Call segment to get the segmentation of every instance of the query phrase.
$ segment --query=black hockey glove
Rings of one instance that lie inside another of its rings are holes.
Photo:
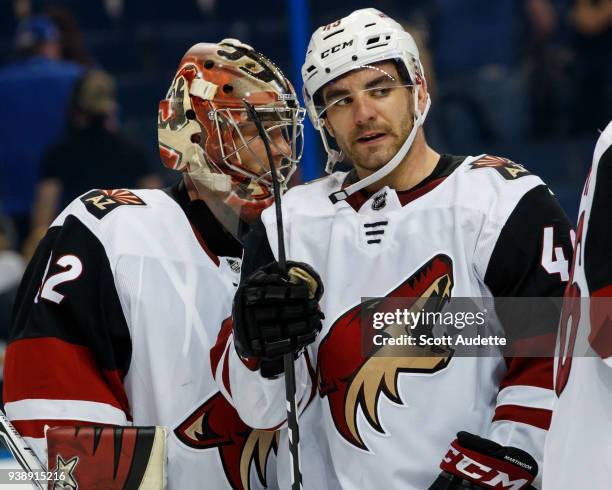
[[[287,265],[289,278],[282,277],[277,262],[273,262],[256,270],[242,282],[234,298],[233,311],[233,326],[235,347],[239,355],[246,358],[258,358],[266,361],[277,360],[287,353],[295,353],[313,342],[321,328],[321,321],[323,316],[318,307],[318,302],[323,293],[323,287],[319,275],[307,264],[289,261]]]
[[[526,452],[515,447],[503,446],[493,441],[465,432],[459,432],[456,439],[451,443],[449,450],[440,465],[442,472],[428,490],[439,490],[512,489],[536,490],[531,484],[538,472],[538,465],[534,458]]]

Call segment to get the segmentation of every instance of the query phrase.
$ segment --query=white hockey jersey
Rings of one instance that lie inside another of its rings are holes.
[[[44,460],[46,456],[44,426],[102,424],[168,427],[168,489],[241,489],[276,488],[275,463],[276,435],[269,432],[255,431],[246,426],[218,390],[212,376],[211,367],[219,358],[212,350],[224,320],[230,315],[233,295],[239,279],[241,248],[236,241],[229,248],[217,247],[224,232],[201,201],[190,202],[182,185],[167,192],[159,190],[94,190],[75,200],[53,223],[28,268],[18,294],[15,320],[6,354],[4,396],[6,414]]]
[[[558,351],[555,366],[555,389],[557,396],[551,426],[546,443],[543,487],[547,490],[572,490],[576,489],[607,490],[612,487],[612,416],[612,261],[610,257],[612,246],[612,125],[611,122],[600,137],[595,149],[591,171],[585,185],[579,210],[574,261],[570,280],[567,289],[560,329]]]
[[[546,186],[523,167],[503,158],[486,155],[466,158],[443,155],[432,175],[413,190],[398,192],[385,186],[373,195],[359,194],[333,205],[327,196],[341,188],[347,176],[339,172],[310,184],[292,188],[282,200],[287,259],[309,263],[321,276],[325,291],[319,305],[325,316],[322,332],[306,354],[296,361],[297,390],[302,410],[317,391],[304,413],[315,409],[320,415],[308,425],[301,423],[301,435],[325,444],[331,465],[331,488],[363,489],[390,488],[421,490],[429,487],[439,473],[439,465],[456,433],[462,429],[529,452],[541,463],[545,433],[549,425],[552,403],[552,358],[456,357],[370,357],[362,353],[359,314],[364,297],[415,297],[445,293],[453,297],[536,296],[561,296],[567,276],[567,260],[572,254],[569,222]],[[263,379],[236,355],[230,339],[225,347],[223,367],[214,373],[224,393],[231,399],[243,419],[254,427],[269,428],[285,423],[284,379]],[[277,236],[274,212],[267,210],[262,217],[270,247],[276,253]],[[316,458],[317,444],[302,444],[303,467]],[[541,327],[551,341],[558,316]],[[309,471],[304,471],[304,488],[318,488]],[[279,464],[279,483],[286,488],[290,479]],[[316,376],[310,376],[308,361],[316,368]],[[243,264],[249,260],[247,247]],[[285,449],[281,442],[279,459]]]

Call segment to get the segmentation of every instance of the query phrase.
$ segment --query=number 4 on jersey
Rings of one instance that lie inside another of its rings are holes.
[[[55,264],[65,269],[52,275],[47,278],[47,276],[51,262],[51,255],[49,258],[41,284],[40,288],[34,299],[34,303],[38,303],[39,297],[58,304],[64,299],[64,295],[55,290],[56,287],[63,283],[75,280],[80,276],[83,270],[82,262],[76,255],[64,255],[57,260]]]
[[[562,247],[558,246],[554,246],[554,228],[550,226],[543,229],[543,242],[541,263],[544,269],[550,274],[558,273],[562,281],[565,282],[569,280],[569,264],[564,254]]]

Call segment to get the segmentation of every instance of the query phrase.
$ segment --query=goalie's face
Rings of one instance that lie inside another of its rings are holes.
[[[412,86],[402,80],[393,61],[373,65],[369,65],[333,81],[323,88],[325,127],[344,153],[349,158],[360,174],[368,175],[384,165],[395,155],[412,129],[413,119]]]
[[[233,144],[235,149],[231,160],[240,162],[241,167],[251,174],[262,176],[262,184],[271,184],[269,174],[270,164],[264,141],[262,139],[255,123],[248,121],[238,123],[237,130],[233,132]],[[286,167],[291,154],[291,143],[286,128],[276,122],[262,122],[270,149],[271,157],[277,170],[277,175],[282,183],[286,177]]]

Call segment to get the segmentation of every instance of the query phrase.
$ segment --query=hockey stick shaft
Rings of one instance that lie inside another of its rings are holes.
[[[29,472],[43,472],[47,470],[29,446],[17,431],[2,411],[0,411],[0,434],[6,446],[24,471]],[[46,486],[40,481],[33,479],[32,486],[37,489],[44,490]]]
[[[302,479],[300,463],[299,440],[299,425],[297,417],[296,390],[296,381],[294,361],[294,357],[292,353],[284,355],[285,386],[287,406],[287,415],[288,437],[291,461],[292,481],[292,490],[302,490]]]
[[[292,490],[302,490],[302,478],[300,464],[299,441],[299,427],[297,415],[296,390],[296,379],[293,353],[286,353],[283,358],[284,366],[287,413],[288,438],[291,464]],[[278,262],[281,275],[287,276],[287,267],[284,240],[284,233],[280,185],[267,134],[260,121],[255,110],[249,103],[244,101],[250,119],[256,126],[260,137],[264,143],[272,177],[272,184],[275,200],[274,204],[276,217],[278,248]]]

